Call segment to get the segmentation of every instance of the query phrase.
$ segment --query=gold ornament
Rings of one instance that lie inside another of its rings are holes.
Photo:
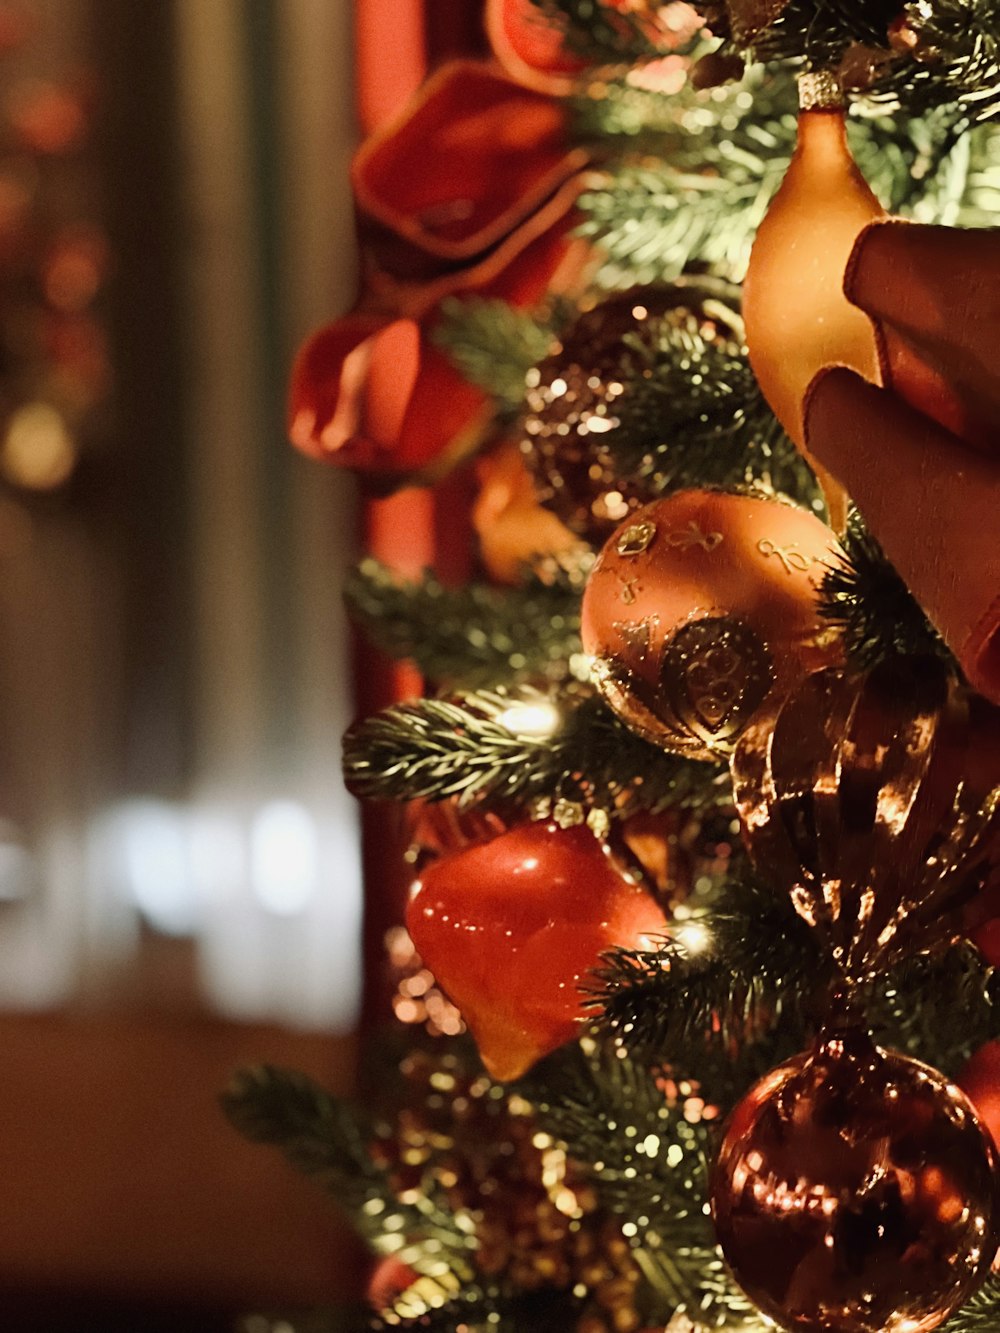
[[[806,678],[775,710],[766,710],[746,731],[731,760],[735,799],[752,857],[761,868],[789,890],[796,910],[824,939],[843,979],[850,985],[883,970],[901,955],[938,944],[959,931],[958,914],[980,891],[1000,856],[1000,710],[959,686],[938,661],[921,659],[884,665],[859,681],[831,669]]]
[[[713,1216],[723,1253],[737,1281],[770,1321],[798,1333],[883,1333],[927,1333],[941,1324],[985,1279],[998,1244],[998,1203],[995,1149],[964,1094],[935,1070],[906,1056],[879,1050],[861,1028],[839,1028],[822,1034],[814,1049],[771,1072],[737,1105],[729,1123],[712,1181]]]
[[[728,751],[775,687],[780,691],[806,672],[838,659],[838,648],[825,636],[815,608],[815,585],[835,544],[832,532],[804,510],[759,497],[695,490],[679,492],[642,509],[608,540],[585,587],[581,626],[584,648],[594,658],[593,679],[609,704],[634,730],[666,748],[706,759]]]
[[[758,231],[745,277],[743,310],[750,361],[765,397],[782,424],[817,472],[827,497],[833,529],[842,532],[846,521],[846,498],[840,485],[812,460],[805,448],[803,413],[807,389],[819,371],[830,364],[847,365],[872,382],[880,382],[876,338],[870,319],[846,300],[843,290],[844,274],[856,239],[864,227],[886,215],[852,159],[846,137],[845,114],[838,85],[829,73],[801,77],[798,141],[789,169]]]

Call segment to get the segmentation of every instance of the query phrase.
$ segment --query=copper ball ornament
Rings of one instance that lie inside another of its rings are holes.
[[[840,659],[839,643],[821,624],[816,607],[816,588],[836,543],[832,532],[806,511],[763,497],[688,489],[639,509],[614,533],[601,552],[584,591],[581,629],[584,648],[594,659],[593,678],[607,702],[630,727],[666,749],[705,759],[727,754],[772,692],[780,693],[806,674]]]
[[[861,1029],[827,1030],[813,1050],[775,1069],[756,1085],[733,1112],[714,1173],[711,1203],[720,1246],[738,1284],[771,1321],[800,1333],[930,1333],[974,1292],[988,1273],[999,1241],[995,1147],[965,1095],[937,1071],[908,1057],[879,1049]]]
[[[628,383],[636,379],[656,356],[657,343],[665,328],[692,329],[708,340],[738,349],[742,344],[742,324],[734,309],[739,293],[723,283],[700,286],[696,281],[682,280],[672,284],[638,286],[609,296],[579,316],[553,353],[529,373],[522,449],[542,504],[574,532],[598,545],[631,513],[649,498],[648,484],[621,479],[619,461],[606,438],[618,425],[616,409]]]

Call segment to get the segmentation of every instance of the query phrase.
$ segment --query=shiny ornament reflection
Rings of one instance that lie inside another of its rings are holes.
[[[871,321],[846,299],[843,290],[844,274],[855,240],[864,227],[885,214],[854,162],[846,140],[845,113],[838,88],[829,76],[807,75],[800,82],[801,110],[796,151],[783,182],[756,236],[745,281],[743,310],[750,361],[766,399],[794,442],[804,450],[803,412],[807,389],[819,370],[831,364],[848,365],[873,382],[880,381],[875,334]],[[817,469],[829,503],[832,526],[842,532],[846,518],[845,494],[833,477]]]
[[[767,710],[748,727],[733,756],[734,795],[751,855],[759,868],[789,893],[800,916],[822,936],[844,980],[851,985],[885,968],[901,956],[938,945],[962,931],[961,911],[978,896],[1000,860],[1000,776],[997,765],[1000,711],[957,684],[941,663],[927,658],[887,663],[859,680],[829,669],[801,681],[775,710]]]
[[[781,693],[809,671],[838,659],[839,648],[824,632],[816,608],[816,584],[836,542],[832,533],[815,517],[792,506],[757,497],[689,489],[639,509],[607,542],[588,580],[583,600],[581,631],[585,650],[595,659],[594,680],[610,706],[635,731],[667,749],[706,759],[728,751],[773,691]]]
[[[735,1108],[726,1134],[712,1184],[713,1211],[720,1245],[737,1281],[765,1314],[787,1330],[852,1333],[929,1333],[968,1297],[987,1274],[997,1246],[996,1150],[966,1097],[939,1073],[917,1061],[876,1048],[861,1029],[829,1030],[811,1051],[770,1072]]]
[[[584,826],[562,827],[555,821],[519,825],[491,840],[445,855],[425,868],[411,890],[406,923],[416,948],[470,1028],[486,1068],[495,1079],[516,1079],[543,1055],[573,1038],[585,1014],[581,988],[603,953],[615,947],[649,948],[668,931],[665,916],[655,900],[613,861],[606,847]]]

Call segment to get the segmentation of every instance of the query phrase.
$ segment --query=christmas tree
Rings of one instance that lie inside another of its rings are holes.
[[[1000,874],[1000,235],[990,230],[1000,199],[1000,2],[992,0],[783,0],[488,0],[483,14],[494,57],[439,68],[400,120],[362,144],[353,167],[365,281],[358,306],[305,344],[292,377],[291,436],[310,455],[357,470],[374,489],[434,484],[456,468],[475,478],[476,577],[459,587],[362,561],[349,588],[352,611],[383,651],[420,668],[425,692],[359,721],[344,742],[347,779],[360,798],[401,803],[411,835],[408,924],[391,935],[398,1027],[371,1059],[358,1105],[340,1103],[297,1074],[263,1067],[240,1074],[224,1100],[234,1122],[325,1185],[380,1258],[357,1329],[512,1330],[765,1329],[974,1333],[1000,1326],[998,1169],[996,890]]]

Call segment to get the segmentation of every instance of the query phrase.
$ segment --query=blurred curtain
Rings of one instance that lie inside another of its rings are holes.
[[[105,452],[62,508],[40,509],[24,549],[7,551],[0,595],[3,773],[10,811],[0,809],[0,882],[8,850],[2,818],[15,814],[34,856],[19,899],[0,908],[0,1002],[11,1007],[113,1001],[114,978],[134,969],[151,934],[187,940],[202,995],[221,1014],[344,1029],[355,1017],[359,994],[360,879],[357,816],[339,777],[339,737],[353,716],[351,648],[339,597],[342,573],[354,555],[357,501],[350,479],[297,458],[285,440],[285,383],[294,348],[308,330],[350,304],[356,279],[348,168],[358,131],[353,107],[352,0],[181,0],[150,8],[125,0],[35,0],[39,20],[79,62],[92,61],[103,181],[94,179],[113,253],[107,304],[118,384]]]
[[[356,57],[356,101],[360,132],[366,135],[401,112],[431,69],[449,59],[487,54],[480,0],[354,0],[354,34]],[[434,492],[409,489],[387,499],[369,500],[363,507],[364,548],[406,576],[415,576],[429,566],[446,578],[468,572],[469,534],[462,518],[468,507],[461,478],[438,486]],[[365,947],[368,986],[366,1009],[382,1013],[386,1006],[383,941],[386,929],[400,921],[408,874],[402,857],[407,835],[399,820],[384,810],[364,809],[364,875],[366,890]],[[394,700],[420,690],[419,678],[413,670],[387,667],[377,654],[366,653],[362,646],[359,663],[359,711],[366,715]]]
[[[176,0],[185,213],[183,263],[191,322],[184,335],[187,350],[191,573],[195,646],[192,868],[201,906],[199,935],[205,985],[218,1008],[229,1015],[344,1027],[353,1019],[359,984],[360,881],[355,808],[339,780],[339,738],[352,716],[349,639],[341,604],[340,579],[354,553],[355,497],[348,479],[297,458],[285,440],[285,384],[293,350],[308,329],[349,304],[356,278],[347,166],[354,143],[349,0]]]

